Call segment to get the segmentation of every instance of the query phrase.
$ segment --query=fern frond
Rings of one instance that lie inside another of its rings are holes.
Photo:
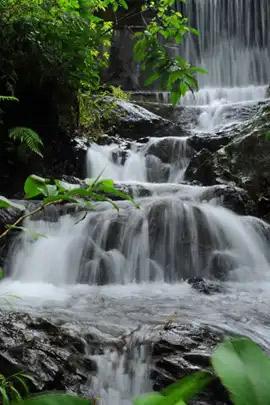
[[[7,101],[14,101],[18,102],[19,100],[18,98],[11,96],[6,96],[0,95],[0,102]]]
[[[40,137],[36,132],[29,128],[23,127],[14,127],[16,128],[12,128],[9,132],[9,138],[15,141],[18,141],[30,150],[31,152],[43,157],[41,150],[43,146],[43,143]]]

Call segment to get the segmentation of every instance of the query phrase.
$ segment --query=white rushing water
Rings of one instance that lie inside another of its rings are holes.
[[[240,217],[224,208],[211,203],[199,202],[200,193],[196,197],[187,189],[186,193],[144,198],[140,200],[140,209],[133,207],[126,203],[119,203],[120,212],[113,208],[101,206],[97,212],[89,213],[87,217],[78,223],[79,217],[64,216],[57,222],[33,221],[25,225],[36,234],[44,235],[33,241],[32,233],[24,233],[13,252],[11,266],[12,278],[25,282],[43,282],[62,286],[76,283],[97,284],[122,284],[152,282],[179,282],[190,277],[201,277],[214,278],[220,271],[233,280],[244,281],[257,281],[270,279],[268,243],[266,236],[269,232],[269,226],[256,218]]]
[[[199,30],[199,38],[190,35],[182,47],[173,51],[179,53],[194,65],[204,67],[208,73],[198,76],[200,91],[186,94],[181,101],[182,106],[210,106],[203,110],[198,124],[198,129],[211,131],[217,127],[222,117],[224,105],[246,101],[257,101],[266,98],[268,88],[270,81],[270,73],[269,69],[270,63],[270,4],[269,0],[187,0],[186,4],[180,1],[176,2],[178,10],[184,13],[188,18],[191,26]],[[164,102],[169,98],[165,94]]]
[[[208,71],[208,75],[200,75],[200,87],[213,87],[218,88],[231,87],[243,87],[269,84],[270,46],[270,4],[268,0],[188,0],[185,5],[179,0],[178,7],[189,19],[191,26],[197,28],[200,34],[199,39],[195,37],[186,41],[184,48],[181,52],[192,64],[205,67]]]
[[[187,138],[165,137],[167,138],[151,138],[147,144],[132,144],[129,150],[121,145],[114,144],[102,146],[94,144],[89,149],[87,155],[87,173],[88,177],[98,178],[101,174],[101,178],[111,178],[117,181],[131,181],[161,183],[166,182],[177,183],[183,180],[185,170],[190,160],[191,152],[187,144]],[[162,156],[157,156],[159,150],[161,150],[165,148],[165,162]],[[153,149],[156,153],[152,153]]]
[[[259,219],[240,216],[223,207],[223,197],[216,197],[214,188],[201,187],[184,183],[186,169],[193,154],[187,137],[149,138],[147,143],[122,143],[102,146],[94,143],[87,152],[87,176],[94,177],[111,178],[133,191],[140,206],[139,210],[128,202],[119,202],[119,212],[106,203],[96,205],[95,210],[86,215],[79,213],[48,220],[28,221],[24,224],[31,232],[22,233],[12,245],[6,267],[10,276],[0,284],[0,300],[16,296],[10,308],[42,314],[57,320],[62,319],[82,325],[93,325],[98,329],[124,335],[144,326],[160,325],[173,315],[178,323],[204,323],[252,336],[261,342],[270,344],[269,317],[270,293],[270,255],[269,250],[270,226]],[[181,50],[190,62],[208,68],[209,74],[200,77],[201,90],[194,94],[187,94],[182,101],[183,106],[192,106],[197,118],[192,132],[217,132],[220,128],[247,118],[257,100],[264,99],[270,78],[270,28],[269,24],[270,0],[187,0],[186,5],[177,2],[180,10],[184,7],[192,25],[200,29],[200,40],[190,38]],[[97,362],[98,370],[88,387],[91,393],[99,398],[102,405],[130,405],[132,397],[151,389],[148,372],[151,353],[142,345],[143,335],[138,333],[128,340],[122,353],[110,349],[91,358]],[[195,292],[185,280],[194,277],[224,280],[222,293],[208,296]],[[158,93],[157,97],[168,102],[168,93]]]

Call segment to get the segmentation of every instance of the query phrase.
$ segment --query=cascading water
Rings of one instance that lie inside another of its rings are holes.
[[[119,354],[117,345],[88,356],[98,365],[96,375],[92,375],[84,393],[101,397],[101,405],[130,405],[132,397],[151,388],[149,373],[151,354],[144,344],[143,327],[151,329],[153,325],[163,325],[172,314],[178,323],[205,323],[245,334],[270,342],[269,324],[270,226],[257,218],[237,215],[223,207],[223,199],[215,195],[215,187],[204,187],[184,183],[185,171],[194,152],[190,147],[187,137],[151,138],[145,143],[136,142],[115,143],[104,146],[93,144],[87,152],[87,173],[89,177],[113,178],[122,187],[130,189],[141,207],[137,208],[128,202],[118,202],[119,212],[107,203],[96,204],[95,209],[85,215],[79,212],[58,218],[47,215],[45,219],[29,220],[23,225],[31,231],[22,233],[11,246],[7,267],[10,277],[1,283],[0,291],[4,296],[14,294],[22,298],[17,309],[46,315],[55,319],[65,319],[78,325],[92,325],[103,332],[105,347],[107,336],[130,336]],[[253,107],[245,104],[229,104],[264,98],[266,85],[269,79],[269,19],[270,5],[267,0],[188,0],[185,7],[193,25],[201,31],[200,44],[190,41],[185,44],[185,55],[197,65],[205,65],[211,73],[201,79],[202,90],[194,96],[188,94],[182,103],[197,105],[198,124],[194,130],[215,130],[218,126],[249,117]],[[194,277],[226,280],[223,291],[210,297],[197,293],[184,281]]]
[[[186,137],[177,138],[175,137],[167,137],[165,138],[151,138],[147,144],[132,144],[128,150],[121,145],[113,144],[104,146],[100,146],[95,144],[88,150],[87,159],[87,173],[88,177],[96,178],[101,175],[102,178],[112,178],[117,181],[131,181],[160,183],[165,182],[177,183],[183,180],[184,173],[191,156],[191,150],[188,146]],[[161,152],[164,148],[164,153]]]
[[[265,85],[269,84],[269,75],[270,53],[269,45],[270,41],[270,24],[269,20],[270,10],[270,4],[268,0],[188,0],[183,7],[183,2],[178,1],[177,6],[188,18],[191,25],[199,30],[200,36],[191,40],[186,41],[184,49],[184,55],[191,63],[205,67],[208,71],[207,75],[200,76],[200,87],[229,88]]]
[[[200,34],[199,39],[190,37],[179,51],[195,66],[201,66],[207,69],[208,74],[199,76],[200,90],[194,94],[189,93],[180,101],[184,105],[192,105],[203,106],[197,127],[202,130],[212,130],[219,127],[223,112],[222,106],[228,104],[265,99],[270,80],[269,68],[270,60],[270,50],[269,46],[270,36],[270,5],[268,0],[235,0],[231,1],[225,0],[188,0],[184,6],[182,2],[177,2],[177,8],[182,11],[189,19],[191,25],[197,28]]]
[[[270,63],[270,22],[269,18],[270,12],[270,4],[268,0],[189,0],[184,4],[180,1],[176,1],[176,8],[189,18],[190,25],[198,29],[200,38],[190,36],[180,48],[173,51],[179,53],[194,65],[203,67],[209,72],[204,75],[199,75],[199,91],[194,93],[188,93],[181,99],[181,104],[187,106],[200,106],[202,111],[198,123],[198,130],[211,131],[220,127],[223,113],[223,106],[227,104],[257,101],[266,98],[270,79],[269,67]],[[234,119],[238,118],[236,113]]]

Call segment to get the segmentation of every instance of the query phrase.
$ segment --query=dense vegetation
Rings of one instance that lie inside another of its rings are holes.
[[[0,94],[22,96],[22,103],[27,96],[27,89],[32,96],[37,96],[38,92],[45,97],[56,97],[63,96],[70,91],[76,96],[69,101],[75,103],[79,92],[98,93],[102,87],[101,73],[109,65],[110,57],[110,48],[113,31],[118,26],[117,13],[120,8],[127,10],[129,2],[122,0],[34,0],[30,2],[23,0],[0,0],[0,53],[2,62],[0,69]],[[144,2],[139,13],[146,18],[140,32],[134,33],[136,38],[135,56],[147,73],[147,84],[160,80],[160,87],[172,91],[172,98],[174,102],[189,89],[197,88],[197,82],[195,76],[198,70],[179,57],[173,58],[168,45],[178,44],[182,42],[185,35],[191,31],[195,33],[188,25],[187,19],[174,10],[174,1],[170,0]],[[76,105],[73,105],[73,112],[76,116]],[[110,21],[110,15],[115,16],[115,20]],[[44,106],[47,100],[43,99]]]
[[[180,57],[174,57],[171,51],[172,47],[182,42],[186,34],[198,34],[189,27],[187,19],[175,10],[174,0],[146,1],[103,0],[6,0],[0,0],[0,95],[16,98],[19,102],[13,102],[0,96],[0,190],[3,194],[9,187],[8,178],[12,172],[16,171],[23,174],[14,190],[21,189],[23,178],[34,172],[43,175],[56,176],[55,170],[48,174],[46,167],[53,167],[52,162],[54,158],[59,162],[66,158],[70,160],[68,143],[81,122],[89,126],[87,134],[94,137],[100,128],[100,116],[104,108],[104,95],[119,93],[114,91],[109,82],[103,82],[104,73],[110,65],[111,45],[115,30],[130,24],[130,16],[138,16],[140,23],[139,28],[128,27],[134,36],[134,57],[145,72],[147,85],[158,82],[159,88],[170,90],[173,104],[188,90],[197,88],[196,74],[203,71],[192,66]],[[39,155],[44,154],[44,164],[40,163],[32,156],[32,152]],[[10,128],[15,128],[15,132],[10,135]],[[41,149],[42,142],[45,146],[44,153]],[[67,174],[73,170],[64,169]]]

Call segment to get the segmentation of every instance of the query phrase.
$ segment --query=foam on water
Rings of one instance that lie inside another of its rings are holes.
[[[269,83],[270,52],[269,48],[270,38],[270,5],[269,0],[188,0],[184,6],[182,1],[176,1],[178,7],[189,19],[191,26],[197,28],[200,34],[198,39],[195,35],[188,39],[179,53],[196,66],[203,66],[208,70],[208,74],[199,76],[200,87],[213,87],[218,88],[231,87],[229,88],[264,85]]]
[[[87,158],[87,176],[95,178],[101,175],[101,178],[111,178],[117,181],[130,181],[145,182],[149,181],[154,183],[171,182],[178,183],[183,179],[185,170],[190,160],[190,151],[187,145],[187,137],[176,137],[156,138],[152,137],[147,144],[141,145],[132,144],[129,149],[125,148],[121,145],[114,144],[103,146],[94,144],[88,149]],[[165,164],[155,153],[164,143],[168,149]]]
[[[5,308],[32,312],[77,323],[131,331],[138,326],[160,325],[173,315],[175,320],[181,323],[189,322],[206,323],[256,338],[260,342],[270,342],[269,325],[270,281],[269,225],[255,218],[239,216],[220,206],[222,199],[203,200],[207,188],[181,184],[192,153],[189,148],[187,138],[151,138],[146,144],[130,142],[128,147],[116,144],[101,146],[94,144],[87,150],[87,176],[107,178],[132,185],[132,190],[144,188],[151,196],[138,199],[140,210],[125,202],[119,202],[119,212],[107,205],[100,204],[85,217],[80,214],[68,215],[49,221],[25,221],[24,225],[33,231],[22,233],[12,245],[6,267],[9,277],[0,283],[0,301]],[[238,121],[247,113],[245,105],[265,98],[270,76],[270,29],[269,24],[270,0],[187,0],[186,5],[176,1],[179,10],[184,6],[192,25],[200,29],[200,40],[189,38],[180,51],[191,63],[206,67],[210,73],[200,77],[200,90],[194,94],[187,94],[182,101],[183,106],[192,106],[199,118],[196,131],[215,131],[221,126]],[[132,397],[150,389],[148,371],[149,355],[138,335],[130,339],[122,353],[107,349],[103,355],[93,358],[98,364],[97,375],[89,381],[90,391],[96,393],[104,405],[130,405]],[[184,280],[193,277],[213,278],[228,275],[230,282],[223,283],[224,290],[219,294],[206,296],[195,291]],[[160,93],[156,96],[168,103],[168,93]]]
[[[30,233],[22,234],[13,248],[10,264],[10,271],[12,279],[27,282],[45,283],[62,286],[76,283],[95,284],[122,284],[164,281],[174,283],[190,277],[214,277],[216,271],[229,272],[231,278],[243,281],[269,279],[269,262],[268,243],[266,237],[270,227],[262,221],[238,216],[222,207],[194,201],[192,193],[187,188],[187,194],[183,192],[140,199],[140,209],[119,203],[119,212],[111,208],[106,208],[90,213],[80,221],[80,217],[62,216],[58,222],[28,221],[25,225],[36,234],[43,235],[34,241]]]

